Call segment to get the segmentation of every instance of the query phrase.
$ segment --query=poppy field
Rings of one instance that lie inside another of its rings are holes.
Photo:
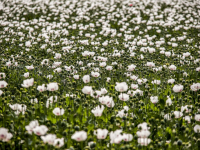
[[[168,150],[200,150],[200,42],[200,0],[194,0],[8,0],[0,2],[0,150],[51,150],[55,149],[66,150]]]

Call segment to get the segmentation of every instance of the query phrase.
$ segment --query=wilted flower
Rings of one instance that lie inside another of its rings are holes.
[[[52,144],[56,147],[60,147],[59,148],[63,146],[64,144],[64,138],[60,138],[62,139],[56,139],[54,140],[54,144]]]
[[[0,79],[5,78],[6,77],[5,73],[0,73]]]
[[[76,131],[71,137],[71,139],[73,139],[79,142],[81,141],[85,141],[87,138],[87,133],[84,131]]]

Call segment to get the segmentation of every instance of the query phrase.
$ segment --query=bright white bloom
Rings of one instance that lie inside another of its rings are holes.
[[[120,100],[124,101],[128,101],[129,99],[129,95],[124,93],[122,93],[118,96]]]
[[[179,111],[174,111],[175,118],[179,118],[183,116],[183,113]]]
[[[42,126],[36,126],[33,130],[34,133],[39,136],[44,135],[45,135],[48,130],[48,128],[44,125],[40,125]]]
[[[171,120],[171,114],[165,114],[164,117],[164,119]]]
[[[108,76],[106,82],[110,82],[111,80],[110,76],[109,78]]]
[[[52,79],[53,77],[53,75],[47,75],[48,80],[49,79]]]
[[[41,63],[41,65],[48,65],[49,63],[49,59],[44,59]]]
[[[159,80],[155,80],[150,83],[160,85],[161,81]]]
[[[175,81],[175,79],[170,79],[169,78],[168,83],[173,84]]]
[[[25,129],[29,132],[27,133],[32,134],[34,128],[38,126],[39,126],[39,124],[37,120],[33,120],[35,121],[32,121],[28,124],[30,125],[25,126]]]
[[[130,141],[132,141],[133,137],[133,135],[131,134],[123,134],[122,137],[123,135],[123,140],[127,142]]]
[[[107,65],[106,70],[112,70],[114,68],[112,66],[108,66]]]
[[[151,62],[147,62],[146,66],[147,65],[149,67],[155,67],[155,63]]]
[[[113,132],[112,130],[110,133],[110,143],[113,144],[113,143],[118,144],[123,140],[123,136],[121,134],[122,130],[117,130]]]
[[[200,121],[200,114],[195,114],[194,120],[195,119],[196,121]]]
[[[114,105],[115,105],[112,97],[106,96],[101,96],[103,97],[99,97],[99,100],[101,104],[104,104],[108,106],[106,107],[114,107]]]
[[[134,71],[134,70],[136,67],[137,66],[132,64],[128,66],[128,71]]]
[[[90,111],[93,113],[97,118],[97,116],[101,116],[104,109],[104,106],[102,104],[101,107],[99,105]]]
[[[101,67],[105,67],[106,66],[106,62],[102,62],[98,65]]]
[[[123,92],[127,91],[128,87],[128,86],[126,82],[122,82],[120,83],[116,83],[117,85],[116,84],[115,89],[119,92]]]
[[[59,53],[55,53],[55,57],[53,58],[58,59],[62,58],[61,57],[61,54]]]
[[[87,133],[84,131],[76,131],[71,137],[71,139],[73,139],[79,142],[81,141],[85,141],[87,138]]]
[[[79,75],[74,75],[73,78],[77,80],[78,78],[79,80]]]
[[[107,90],[105,88],[101,88],[101,94],[103,94],[103,95],[107,93]]]
[[[23,85],[22,83],[21,86],[27,88],[31,86],[33,86],[34,82],[34,78],[30,78],[32,79],[27,79],[23,81]]]
[[[194,128],[195,133],[200,133],[200,125],[195,125]]]
[[[29,77],[29,72],[25,73],[24,72],[24,77],[27,78]]]
[[[46,91],[46,89],[45,84],[41,84],[43,85],[37,87],[37,90],[41,92]]]
[[[57,96],[51,96],[48,100],[47,98],[46,106],[48,109],[50,104],[51,105],[55,102],[57,102]]]
[[[58,83],[54,82],[52,83],[47,84],[47,90],[50,91],[54,91],[58,90]]]
[[[34,69],[33,65],[29,66],[24,66],[29,70],[30,70]]]
[[[143,146],[147,146],[151,141],[151,139],[147,138],[138,138],[138,143]]]
[[[60,67],[55,69],[54,70],[55,73],[60,73],[62,70]]]
[[[101,74],[97,72],[93,72],[92,70],[91,75],[94,77],[99,77],[100,75]]]
[[[8,132],[8,129],[1,127],[0,130],[0,141],[7,142],[14,136],[12,134]]]
[[[194,91],[198,91],[200,88],[200,83],[192,83],[194,84],[190,86],[191,90]]]
[[[169,57],[170,55],[171,57],[171,52],[165,52],[165,56]]]
[[[136,133],[139,138],[148,138],[149,134],[150,136],[150,131],[146,130],[140,130],[142,131],[137,131]]]
[[[90,94],[88,95],[92,94],[93,91],[91,86],[84,86],[82,90],[83,93],[86,94]]]
[[[158,96],[151,96],[150,99],[153,104],[159,103],[158,102]]]
[[[191,109],[192,107],[192,106],[191,104],[190,106],[188,105],[184,105],[186,106],[181,106],[181,112],[185,112],[184,111],[187,113],[191,112],[193,110]],[[188,106],[190,107],[191,107],[190,109],[189,110]]]
[[[0,88],[4,88],[8,85],[6,81],[0,81]]]
[[[107,129],[96,129],[98,130],[94,131],[94,135],[98,136],[97,137],[97,139],[105,139],[107,137],[108,131]]]
[[[176,70],[177,67],[174,65],[170,65],[169,68],[171,70]]]
[[[168,99],[166,101],[166,105],[172,106],[170,105],[172,105],[172,101],[170,97],[168,95],[167,97]]]
[[[65,110],[64,112],[64,109],[60,108],[56,107],[58,108],[54,108],[53,112],[56,116],[60,116],[64,114]]]
[[[89,83],[90,81],[90,76],[88,75],[84,75],[83,78],[83,82],[85,83]]]
[[[139,123],[138,128],[142,128],[140,129],[145,131],[150,129],[151,128],[147,126],[149,125],[145,122],[144,122],[140,124]]]
[[[4,93],[2,92],[4,91],[0,90],[0,96]]]
[[[196,71],[200,72],[198,71],[200,71],[200,67],[199,67],[195,69],[197,70]]]
[[[136,79],[137,81],[138,77],[134,75],[130,76],[130,79],[135,81]]]
[[[191,123],[191,117],[190,116],[186,116],[182,118],[188,123]]]
[[[124,118],[122,117],[129,115],[126,113],[125,115],[124,111],[126,111],[124,109],[117,112],[119,113],[115,116],[117,117]]]
[[[48,134],[45,136],[41,136],[41,140],[42,139],[44,143],[48,143],[49,145],[53,145],[56,138],[56,135],[54,134]]]
[[[181,92],[183,89],[183,85],[174,85],[173,90],[175,93]]]
[[[131,84],[131,88],[133,89],[137,89],[138,88],[138,84]]]

